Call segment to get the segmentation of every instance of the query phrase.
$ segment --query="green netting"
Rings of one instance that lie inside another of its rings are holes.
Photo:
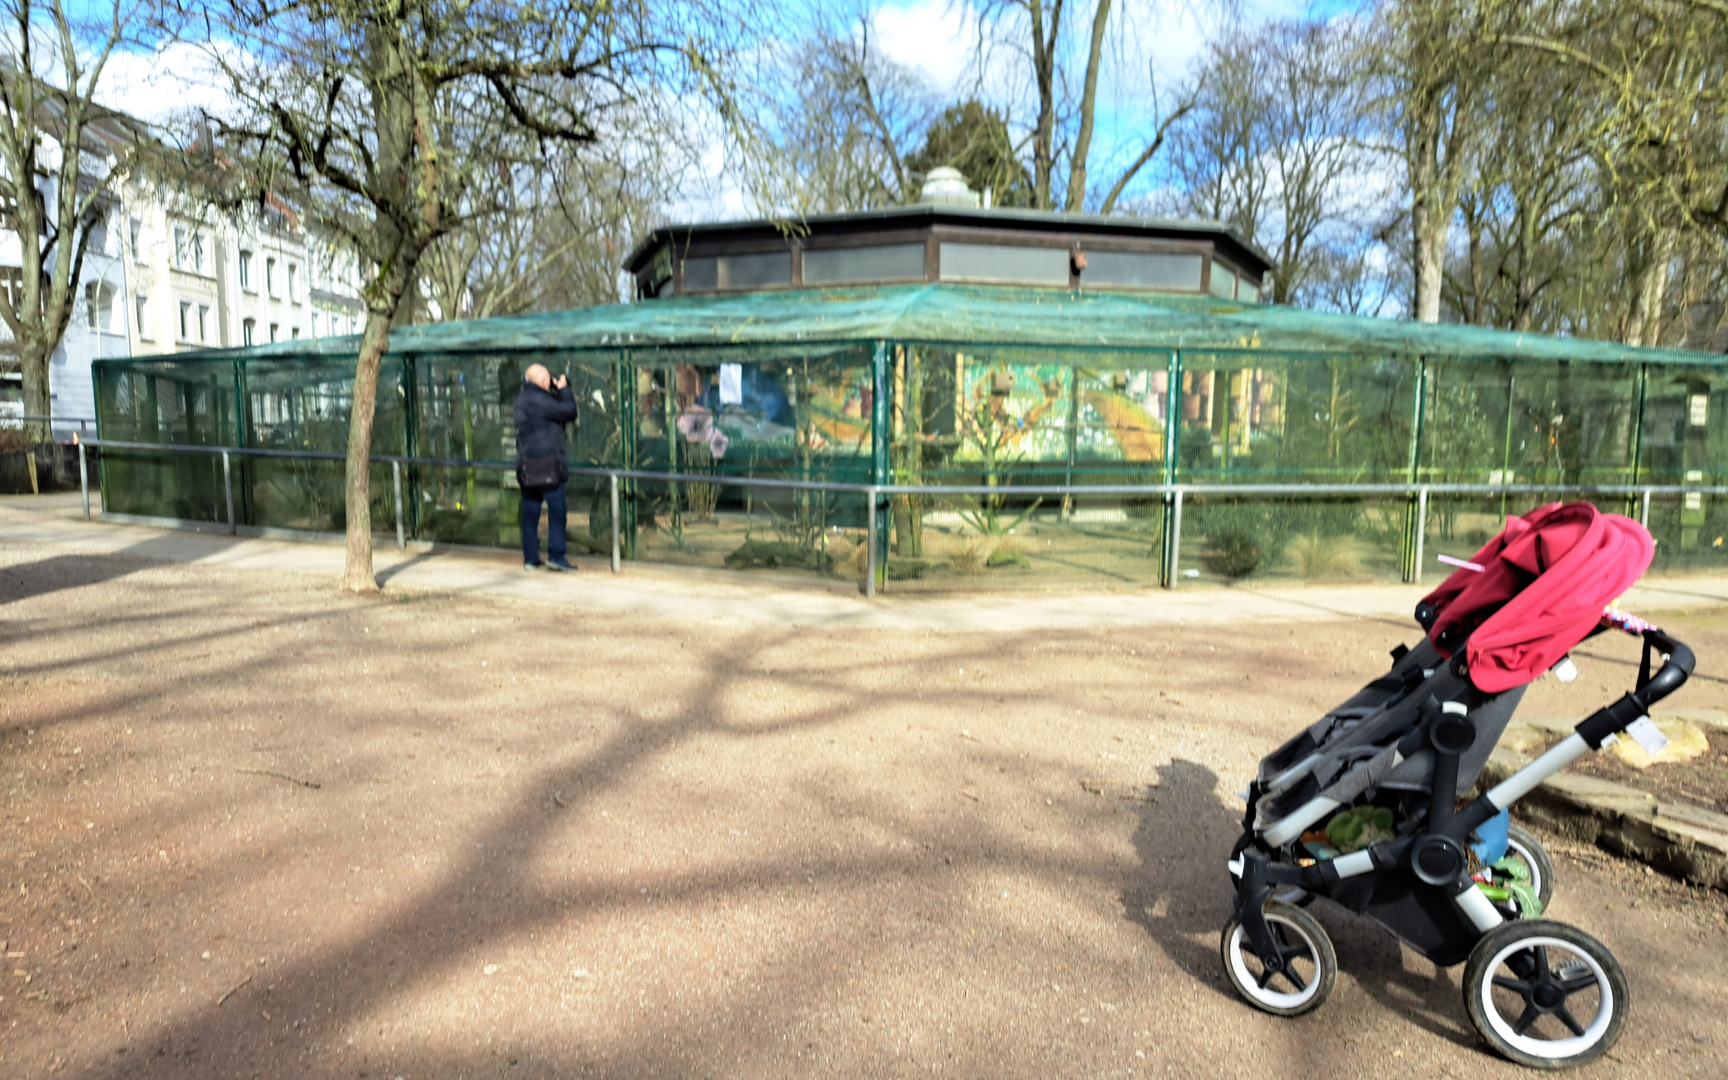
[[[403,328],[394,334],[379,386],[376,452],[499,465],[515,459],[511,407],[530,362],[570,375],[583,411],[571,441],[571,463],[699,475],[702,481],[624,480],[618,521],[627,556],[711,567],[792,569],[848,577],[860,572],[866,509],[862,496],[742,489],[734,477],[992,486],[993,494],[896,497],[883,509],[887,570],[896,586],[1110,584],[1156,580],[1175,524],[1167,498],[1081,492],[1058,498],[1016,491],[1030,484],[1720,484],[1728,473],[1728,392],[1722,358],[1449,326],[1427,326],[1182,297],[922,285],[687,298],[524,317]],[[96,363],[101,434],[108,439],[340,451],[345,446],[355,338],[292,341],[227,352]],[[1416,546],[1414,502],[1404,497],[1192,496],[1185,507],[1179,556],[1186,577],[1324,580],[1408,575]],[[418,539],[508,547],[517,543],[519,502],[510,470],[419,464],[404,469],[404,525]],[[103,476],[108,505],[118,512],[218,521],[224,512],[219,464],[185,455],[112,452]],[[340,464],[239,459],[237,513],[244,525],[329,531],[343,527]],[[1719,565],[1728,521],[1724,499],[1699,494],[1655,499],[1650,512],[1663,566]],[[1467,554],[1505,518],[1545,500],[1524,496],[1433,496],[1422,539],[1430,553]],[[570,484],[573,547],[607,550],[612,523],[607,481],[577,477]],[[388,465],[374,470],[374,523],[388,533],[397,511]],[[1607,508],[1639,512],[1636,498]]]
[[[1203,351],[1256,351],[1346,356],[1443,356],[1466,359],[1541,359],[1715,366],[1720,358],[1675,351],[1638,349],[1609,343],[1452,325],[1430,325],[1167,294],[1135,294],[936,284],[822,290],[791,290],[666,299],[527,316],[405,327],[392,333],[392,351],[405,353],[510,352],[756,346],[768,348],[879,340],[1118,349],[1164,348]],[[278,342],[242,351],[260,357],[352,356],[358,344],[355,337]]]

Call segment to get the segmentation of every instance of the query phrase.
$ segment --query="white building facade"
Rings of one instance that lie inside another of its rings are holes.
[[[137,181],[119,184],[100,223],[92,230],[71,321],[49,364],[54,437],[65,440],[78,430],[94,431],[95,404],[91,368],[94,359],[235,347],[272,341],[359,333],[364,321],[359,262],[348,249],[307,233],[292,208],[280,202],[227,215],[186,207],[162,194],[154,185]],[[5,212],[0,207],[0,288],[13,289],[22,281],[20,238],[6,227]],[[14,370],[0,379],[0,416],[22,414],[20,377]],[[0,348],[10,334],[0,322]]]

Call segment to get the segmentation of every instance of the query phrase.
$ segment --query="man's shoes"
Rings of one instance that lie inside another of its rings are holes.
[[[577,568],[568,563],[566,560],[554,559],[549,561],[545,564],[547,569],[554,572],[575,572]]]
[[[538,570],[544,567],[544,563],[534,562],[536,563],[524,563],[523,568],[525,572],[530,572]]]

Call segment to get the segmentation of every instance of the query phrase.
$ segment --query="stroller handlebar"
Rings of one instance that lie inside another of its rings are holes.
[[[1648,712],[1651,706],[1677,691],[1692,675],[1696,659],[1690,648],[1657,628],[1646,628],[1639,633],[1645,644],[1645,660],[1640,669],[1639,685],[1619,700],[1597,711],[1578,725],[1575,730],[1592,749],[1600,749],[1608,738],[1619,733]],[[1653,651],[1665,656],[1664,662],[1654,675],[1649,675],[1650,656]]]
[[[1695,656],[1689,647],[1660,630],[1652,628],[1644,630],[1642,636],[1647,645],[1666,655],[1666,659],[1661,668],[1636,692],[1646,706],[1656,703],[1680,688],[1691,676],[1695,668]]]

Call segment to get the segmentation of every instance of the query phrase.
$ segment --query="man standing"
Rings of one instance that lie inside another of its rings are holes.
[[[554,380],[546,367],[535,363],[526,370],[523,385],[513,408],[517,433],[517,475],[521,496],[521,536],[525,570],[536,570],[543,565],[554,571],[570,571],[576,569],[567,562],[567,507],[565,484],[568,478],[565,426],[577,418],[577,406],[566,376],[560,375]],[[542,504],[548,509],[548,561],[542,565],[539,556],[538,530]]]

